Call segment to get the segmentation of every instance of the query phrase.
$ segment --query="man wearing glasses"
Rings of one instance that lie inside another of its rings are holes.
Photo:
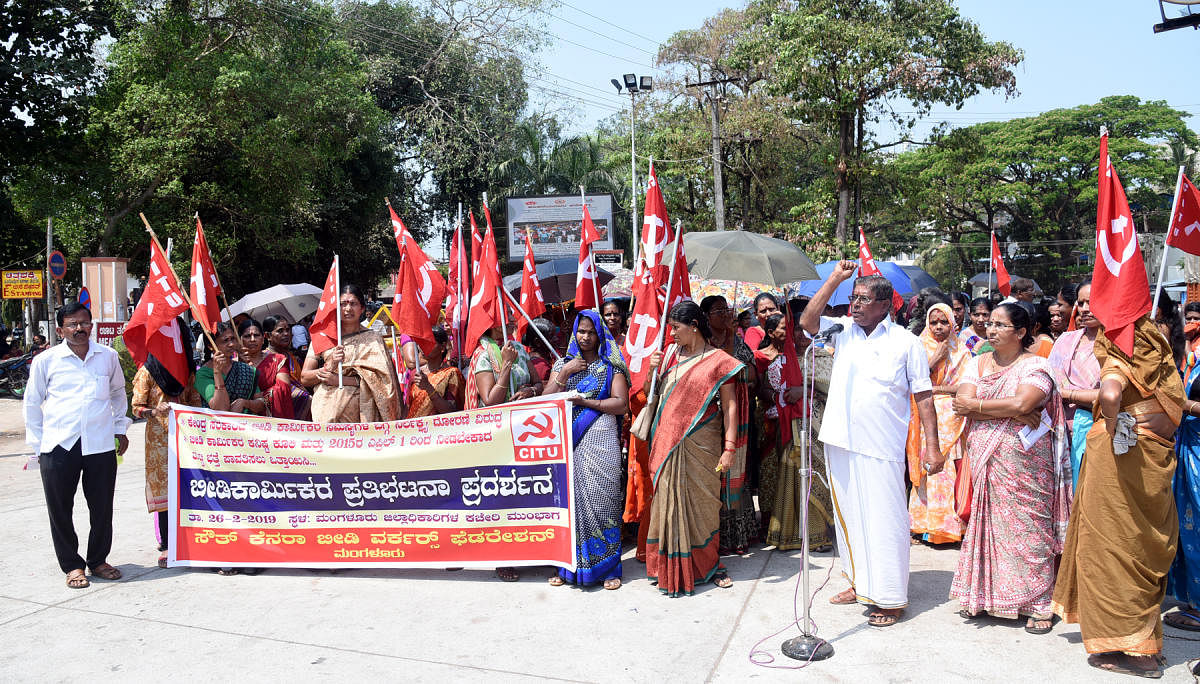
[[[123,454],[128,446],[125,383],[116,351],[90,341],[92,323],[90,311],[79,303],[70,303],[57,310],[57,330],[64,342],[34,357],[24,399],[26,441],[39,455],[38,461],[50,520],[51,536],[58,561],[70,588],[83,588],[89,585],[85,567],[97,578],[120,580],[121,572],[106,561],[111,548],[113,503],[118,451]],[[78,540],[72,520],[73,501],[81,479],[91,519],[86,561],[78,553]]]
[[[927,445],[923,465],[926,474],[940,473],[946,456],[941,455],[926,352],[917,337],[891,321],[892,285],[882,276],[859,277],[855,282],[848,317],[828,318],[819,315],[838,286],[854,274],[857,262],[843,260],[838,264],[803,311],[799,323],[809,335],[841,326],[831,338],[835,354],[824,418],[819,438],[823,443],[833,493],[837,547],[850,588],[830,599],[833,604],[861,603],[871,607],[868,624],[881,628],[895,624],[907,602],[910,538],[905,485],[905,446],[913,399],[916,404]]]

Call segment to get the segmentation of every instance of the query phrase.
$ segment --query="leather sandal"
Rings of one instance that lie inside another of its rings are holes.
[[[857,596],[854,588],[851,587],[835,595],[829,599],[829,603],[836,605],[849,605],[857,603]]]
[[[71,588],[80,589],[90,587],[90,583],[83,569],[75,569],[66,574],[66,585]]]
[[[115,567],[108,563],[103,563],[91,569],[91,575],[107,580],[113,581],[121,579],[122,573]]]

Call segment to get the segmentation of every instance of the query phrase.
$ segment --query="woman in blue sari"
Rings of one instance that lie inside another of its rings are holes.
[[[1185,605],[1178,610],[1162,617],[1165,624],[1183,630],[1200,631],[1200,365],[1196,361],[1196,351],[1187,352],[1185,384],[1186,399],[1183,404],[1183,416],[1177,432],[1175,441],[1177,457],[1173,486],[1180,527],[1178,550],[1168,577],[1167,593]]]
[[[623,497],[619,418],[628,410],[628,373],[620,350],[598,314],[588,309],[577,316],[567,354],[555,363],[543,393],[576,392],[572,414],[575,522],[578,561],[576,573],[561,569],[549,581],[551,585],[559,586],[569,582],[585,586],[602,582],[605,589],[614,590],[621,586],[621,536]]]

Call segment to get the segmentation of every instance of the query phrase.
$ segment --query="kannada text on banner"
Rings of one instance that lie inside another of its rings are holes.
[[[4,299],[39,299],[45,297],[45,290],[42,271],[34,270],[5,270],[0,273],[0,295]]]
[[[575,570],[569,406],[563,395],[439,416],[379,423],[321,424],[232,414],[172,404],[169,440],[169,562],[171,566],[394,567],[479,567],[551,565]]]

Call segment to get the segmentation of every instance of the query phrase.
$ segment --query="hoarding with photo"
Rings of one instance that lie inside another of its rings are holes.
[[[514,197],[507,200],[509,261],[520,261],[524,258],[526,232],[530,234],[535,260],[540,261],[565,257],[578,258],[582,226],[581,195],[554,195],[549,196]],[[586,196],[589,213],[601,239],[593,245],[596,250],[611,249],[613,245],[612,228],[612,194],[590,194]]]

